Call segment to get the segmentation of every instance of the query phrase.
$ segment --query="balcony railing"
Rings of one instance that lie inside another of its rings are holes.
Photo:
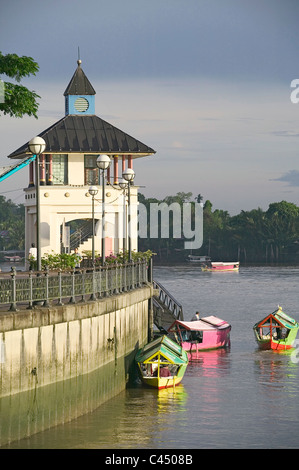
[[[150,268],[146,259],[141,261],[129,263],[121,265],[109,265],[102,267],[82,269],[75,268],[71,271],[64,272],[60,271],[40,271],[18,272],[13,267],[10,273],[1,273],[0,282],[0,306],[2,311],[5,310],[15,311],[21,308],[33,309],[35,305],[47,307],[51,305],[62,305],[66,303],[74,303],[81,301],[97,300],[105,297],[130,291],[149,284],[149,274]]]

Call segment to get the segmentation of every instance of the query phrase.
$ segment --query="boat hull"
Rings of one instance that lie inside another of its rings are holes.
[[[200,320],[192,321],[184,321],[176,320],[167,331],[174,336],[175,341],[177,341],[186,352],[189,360],[200,358],[200,353],[203,351],[219,349],[230,345],[230,337],[231,325],[224,320],[213,315],[201,318]]]
[[[270,340],[268,341],[257,341],[258,345],[261,350],[286,350],[291,349],[293,348],[292,344],[287,344],[283,342],[278,342],[280,343]]]
[[[255,338],[258,345],[259,349],[264,350],[275,350],[280,351],[292,349],[295,338],[289,338],[285,340],[275,340],[271,338],[264,339],[260,339],[256,333],[255,331]],[[295,336],[296,338],[297,331],[290,336],[296,335]]]
[[[146,377],[142,376],[142,383],[148,387],[155,388],[159,390],[174,387],[180,384],[183,378],[187,366],[182,368],[184,369],[180,371],[180,375],[171,377]]]
[[[196,359],[197,353],[200,353],[202,351],[218,349],[226,347],[230,345],[230,336],[231,326],[221,330],[204,332],[206,333],[203,336],[203,340],[201,343],[197,342],[182,342],[181,345],[188,355],[188,359]]]
[[[205,266],[201,268],[203,272],[207,271],[208,272],[230,272],[228,271],[234,272],[239,271],[239,262],[233,262],[223,263],[219,262],[214,262],[210,265],[212,266]]]

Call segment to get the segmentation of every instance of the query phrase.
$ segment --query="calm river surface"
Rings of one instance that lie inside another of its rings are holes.
[[[8,448],[38,449],[226,449],[295,448],[299,448],[299,365],[295,354],[259,351],[254,339],[252,327],[255,322],[275,310],[279,303],[284,311],[299,320],[299,267],[241,267],[239,273],[201,273],[198,267],[179,267],[155,267],[154,279],[160,282],[183,304],[185,320],[189,320],[197,309],[204,315],[217,315],[232,324],[230,351],[223,350],[203,352],[200,360],[189,364],[181,385],[175,389],[158,391],[137,386],[126,390],[93,412],[74,421],[13,444]]]

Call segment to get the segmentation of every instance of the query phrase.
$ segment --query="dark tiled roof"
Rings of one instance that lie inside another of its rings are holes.
[[[69,95],[95,95],[96,93],[93,87],[83,71],[81,67],[80,63],[82,62],[78,61],[78,66],[64,93],[64,96]]]
[[[133,157],[148,155],[156,152],[151,148],[134,138],[105,121],[95,115],[87,115],[83,116],[73,115],[67,115],[46,130],[38,134],[46,141],[46,149],[44,153],[97,153],[120,154],[129,154]],[[28,142],[9,155],[8,158],[22,158],[28,152]]]

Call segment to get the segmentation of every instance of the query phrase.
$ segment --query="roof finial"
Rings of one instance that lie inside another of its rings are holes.
[[[80,58],[80,50],[78,45],[78,58],[77,62],[78,66],[80,66],[82,62]]]

